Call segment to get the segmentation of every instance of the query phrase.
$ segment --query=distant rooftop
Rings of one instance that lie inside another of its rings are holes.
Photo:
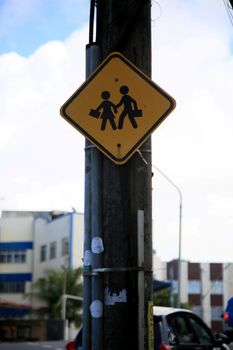
[[[50,216],[53,218],[59,216],[64,215],[68,213],[68,211],[60,211],[56,210],[52,211],[17,211],[19,210],[13,211],[7,210],[3,210],[2,213],[2,218],[19,217],[34,217],[40,215],[44,216],[42,215]]]

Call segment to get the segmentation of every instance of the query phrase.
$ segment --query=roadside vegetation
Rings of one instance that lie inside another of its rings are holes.
[[[39,318],[46,319],[61,319],[62,301],[62,295],[67,294],[78,297],[82,297],[82,268],[74,269],[68,268],[64,270],[60,270],[50,269],[46,270],[44,277],[38,279],[33,285],[33,292],[25,295],[28,297],[30,295],[34,302],[40,302],[44,305],[34,311]],[[74,323],[76,327],[79,327],[81,323],[82,301],[67,298],[66,307],[66,318],[69,323]]]

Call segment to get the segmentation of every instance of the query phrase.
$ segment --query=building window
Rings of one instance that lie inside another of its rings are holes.
[[[19,251],[21,250],[17,251],[14,254],[14,262],[17,263],[24,263],[26,260],[26,252],[24,251]]]
[[[198,263],[190,263],[189,261],[188,266],[188,279],[191,280],[200,280],[201,278],[201,273],[200,264]]]
[[[26,250],[1,250],[0,253],[0,263],[25,263],[26,261]]]
[[[217,281],[211,281],[211,294],[223,294],[223,281],[215,280]]]
[[[70,254],[69,253],[69,242],[68,238],[63,238],[62,241],[62,248],[61,252],[62,256]]]
[[[0,281],[0,293],[24,293],[25,291],[25,282],[23,281],[4,281]]]
[[[172,293],[174,294],[178,294],[178,281],[177,280],[174,280],[170,281],[172,284]]]
[[[190,305],[194,306],[201,305],[201,294],[188,294],[188,301]]]
[[[201,281],[199,280],[189,280],[188,283],[188,294],[201,294]]]
[[[210,266],[210,280],[213,281],[218,280],[222,280],[223,278],[223,267],[222,263],[210,263],[209,268]]]
[[[221,316],[223,312],[223,308],[220,306],[215,306],[211,307],[211,320],[214,321],[222,321],[222,317]]]
[[[196,306],[192,306],[192,310],[194,313],[200,317],[202,317],[202,306],[200,305],[194,305]]]
[[[56,258],[56,248],[57,246],[55,241],[53,242],[51,242],[50,245],[50,259],[52,259]]]
[[[42,245],[44,246],[41,246],[40,253],[40,262],[42,262],[46,261],[47,249],[46,245]]]

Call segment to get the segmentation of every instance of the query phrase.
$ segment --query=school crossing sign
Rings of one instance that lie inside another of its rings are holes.
[[[109,55],[98,67],[94,72],[64,104],[61,108],[61,115],[72,125],[78,130],[116,164],[123,164],[130,158],[175,107],[175,100],[133,64],[120,53],[116,52]]]

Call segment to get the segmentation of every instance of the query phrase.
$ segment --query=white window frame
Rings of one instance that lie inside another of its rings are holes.
[[[27,257],[26,250],[0,250],[0,263],[8,264],[17,263],[26,263]]]
[[[211,320],[214,321],[222,321],[222,317],[221,316],[223,313],[223,307],[221,306],[211,306]]]
[[[47,247],[46,245],[42,245],[40,248],[40,262],[42,263],[46,261],[47,259]]]
[[[201,280],[188,280],[188,294],[199,294],[197,295],[201,294]]]
[[[55,259],[57,254],[57,243],[58,242],[54,241],[50,243],[50,260]]]
[[[214,280],[216,281],[211,281],[211,294],[213,294],[222,295],[223,293],[223,281],[221,280]]]
[[[64,256],[69,255],[69,239],[68,237],[64,237],[63,239],[62,237],[61,248],[61,255]]]

